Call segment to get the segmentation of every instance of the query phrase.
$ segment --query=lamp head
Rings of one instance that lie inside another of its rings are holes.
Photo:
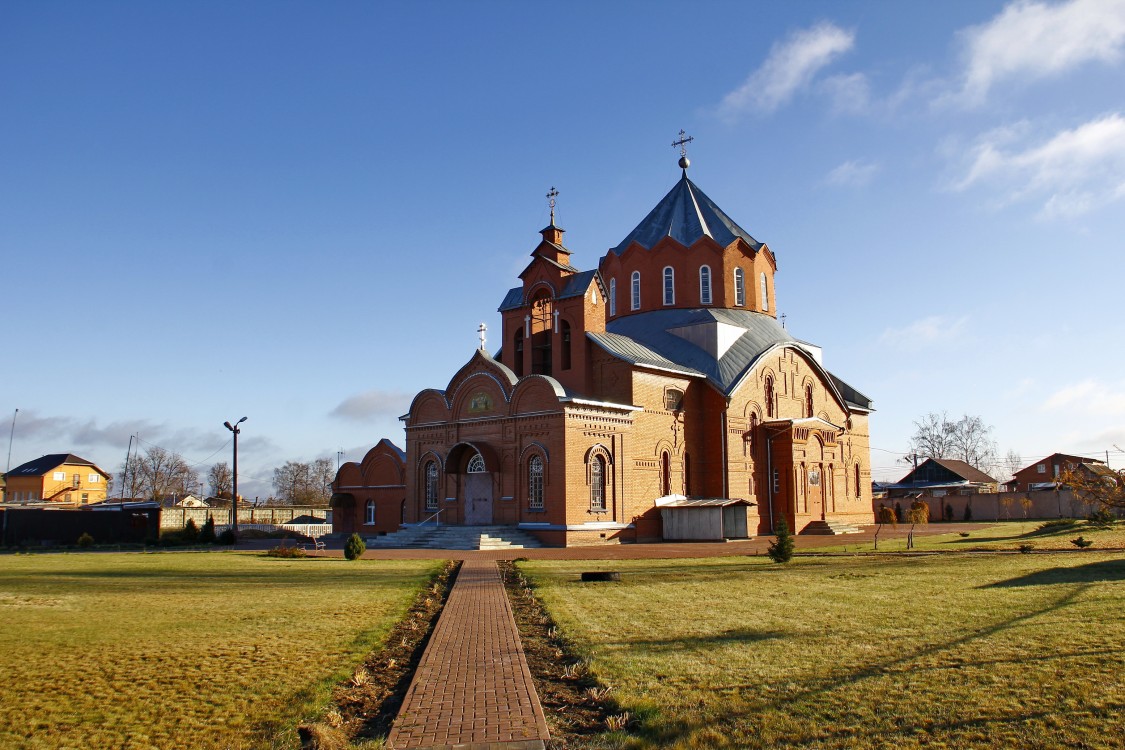
[[[231,425],[229,421],[225,421],[227,422],[224,422],[224,426],[229,430],[233,431],[234,429],[232,425]]]
[[[241,418],[236,424],[240,424],[243,422],[247,421],[247,418],[249,418],[245,416]]]

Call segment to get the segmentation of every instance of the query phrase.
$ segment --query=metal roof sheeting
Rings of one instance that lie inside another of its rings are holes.
[[[684,176],[628,236],[611,251],[620,255],[635,241],[646,249],[652,249],[663,237],[670,237],[686,247],[690,247],[703,236],[708,236],[724,248],[740,237],[757,251],[762,245],[728,216],[687,177],[685,172]]]

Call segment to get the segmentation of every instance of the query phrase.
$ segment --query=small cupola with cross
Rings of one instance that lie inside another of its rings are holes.
[[[550,213],[550,221],[548,226],[541,230],[543,241],[531,255],[545,258],[563,267],[570,268],[570,251],[562,245],[562,236],[565,230],[555,225],[555,214],[556,200],[559,193],[553,185],[546,195],[549,203]]]

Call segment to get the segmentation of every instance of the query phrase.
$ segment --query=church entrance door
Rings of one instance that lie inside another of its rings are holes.
[[[492,523],[493,514],[492,510],[492,487],[491,474],[483,472],[466,473],[463,485],[465,489],[465,495],[464,499],[465,513],[464,524],[469,525],[487,525]]]
[[[824,520],[824,493],[823,489],[824,485],[823,467],[819,464],[813,464],[809,471],[808,489],[809,497],[809,513],[812,518]]]

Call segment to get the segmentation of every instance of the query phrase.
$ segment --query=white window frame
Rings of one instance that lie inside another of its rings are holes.
[[[423,473],[425,492],[425,508],[428,510],[437,510],[438,506],[438,473],[436,461],[431,460],[425,465]]]
[[[663,286],[663,304],[666,306],[675,305],[675,285],[674,270],[671,266],[667,266],[662,270]]]
[[[762,272],[760,277],[762,301],[761,302],[763,311],[769,311],[768,283],[765,272]]]
[[[375,525],[376,521],[376,505],[373,499],[366,500],[365,511],[365,518],[364,525]]]
[[[609,313],[611,317],[616,315],[616,278],[610,279],[609,294]]]
[[[602,512],[607,511],[606,494],[606,483],[607,463],[601,455],[595,455],[591,457],[590,478],[590,510]]]
[[[57,471],[52,473],[52,477],[53,481],[66,481],[66,471]]]
[[[100,475],[96,473],[90,473],[88,476],[88,483],[93,484],[97,484],[100,480]]]
[[[477,452],[469,461],[466,468],[466,473],[485,473],[487,470],[483,457]]]
[[[734,268],[734,288],[735,294],[734,305],[740,307],[745,306],[745,288],[744,273],[741,268]]]
[[[631,310],[635,311],[641,309],[641,275],[639,271],[634,271],[631,275]]]
[[[699,270],[700,292],[700,301],[701,305],[712,305],[712,299],[711,270],[708,265],[702,265]]]

